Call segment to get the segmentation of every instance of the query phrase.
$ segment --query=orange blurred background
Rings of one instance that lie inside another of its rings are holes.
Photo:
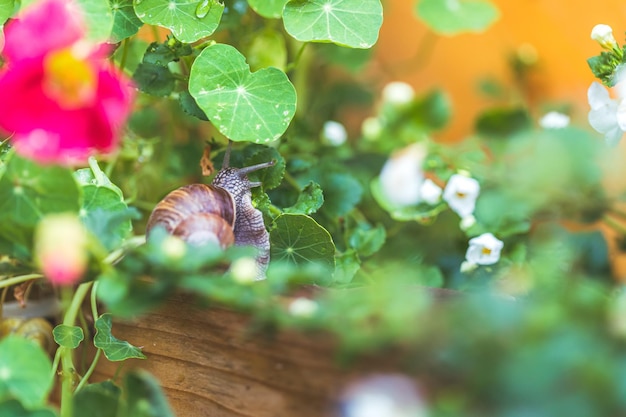
[[[542,105],[571,104],[573,123],[586,124],[587,105],[586,90],[594,79],[585,59],[600,53],[600,46],[589,37],[592,29],[598,22],[610,25],[619,44],[623,42],[626,25],[626,2],[615,0],[492,0],[500,10],[500,19],[483,33],[469,33],[449,37],[434,35],[417,17],[415,10],[416,0],[386,0],[384,21],[376,51],[376,58],[379,68],[388,80],[399,79],[411,83],[418,93],[439,86],[449,94],[453,103],[454,114],[450,126],[438,135],[440,139],[457,141],[472,132],[475,117],[481,110],[500,102],[480,94],[478,87],[480,80],[489,77],[511,88],[514,78],[508,59],[515,54],[531,58],[536,55],[536,63],[531,71],[525,97],[538,119]]]

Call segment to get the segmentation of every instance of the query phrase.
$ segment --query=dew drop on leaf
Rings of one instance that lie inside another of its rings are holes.
[[[207,16],[211,8],[212,4],[211,5],[211,0],[202,0],[202,1],[198,3],[197,8],[196,6],[195,14],[197,18],[201,19]]]

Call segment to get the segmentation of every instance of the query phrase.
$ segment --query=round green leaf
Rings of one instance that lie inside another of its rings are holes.
[[[213,34],[220,22],[224,8],[224,4],[217,0],[202,0],[198,1],[180,0],[134,0],[134,7],[137,17],[145,23],[162,26],[170,29],[176,38],[183,42],[190,43]]]
[[[113,25],[111,37],[111,40],[116,43],[137,33],[139,29],[144,23],[136,16],[133,6],[133,0],[110,0],[110,4],[113,14]]]
[[[44,408],[40,409],[27,409],[18,401],[14,399],[10,399],[10,400],[0,403],[0,416],[21,417],[57,417],[57,414],[51,409]]]
[[[62,324],[56,326],[53,330],[53,336],[56,343],[60,346],[68,348],[73,349],[77,348],[82,340],[84,340],[84,334],[82,328],[75,326],[71,326]]]
[[[112,315],[109,313],[104,313],[95,321],[96,334],[94,337],[94,344],[97,348],[102,350],[108,360],[113,361],[120,361],[131,358],[146,359],[145,355],[141,351],[141,349],[136,347],[125,341],[120,340],[116,338],[111,334],[112,324]]]
[[[481,32],[485,30],[499,18],[499,11],[491,1],[485,0],[420,0],[416,8],[418,16],[432,29],[436,32],[445,35],[453,35],[465,32]]]
[[[277,261],[285,260],[297,265],[301,265],[313,262],[327,266],[332,271],[335,267],[335,246],[329,233],[313,219],[309,216],[296,214],[282,214],[275,219],[274,228],[270,233],[271,251],[271,259]]]
[[[209,119],[223,135],[234,141],[243,141],[265,143],[278,140],[287,128],[295,113],[296,105],[296,94],[295,89],[283,71],[270,67],[251,73],[244,57],[232,46],[221,44],[215,44],[204,49],[196,59],[191,69],[189,85],[189,91]]]
[[[0,400],[12,397],[19,400],[25,407],[32,408],[43,405],[51,388],[53,380],[50,376],[52,365],[48,356],[38,345],[33,342],[17,336],[9,336],[0,341]]]
[[[260,15],[267,18],[281,18],[283,9],[288,0],[248,0],[248,3],[252,9]]]
[[[383,20],[383,10],[380,0],[291,0],[285,6],[283,13],[284,26],[287,32],[299,41],[330,42],[340,45],[362,49],[369,48],[375,44],[378,38],[378,34]]]

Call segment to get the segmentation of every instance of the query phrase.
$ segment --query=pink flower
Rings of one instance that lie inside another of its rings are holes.
[[[68,164],[83,163],[94,151],[109,152],[115,149],[118,143],[120,130],[130,111],[134,95],[134,91],[129,80],[122,74],[114,70],[106,60],[106,48],[91,44],[84,38],[85,30],[77,4],[70,0],[43,0],[28,8],[5,28],[5,45],[2,53],[6,64],[0,71],[0,128],[7,131],[17,152],[41,163],[53,163]]]

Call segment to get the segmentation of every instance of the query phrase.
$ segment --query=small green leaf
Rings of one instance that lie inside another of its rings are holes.
[[[271,249],[271,259],[278,261],[285,260],[298,265],[314,262],[326,266],[330,271],[334,270],[335,264],[334,254],[335,246],[329,233],[312,218],[304,215],[292,214],[282,214],[276,218],[270,235]]]
[[[189,85],[189,91],[209,119],[220,132],[233,141],[244,141],[260,143],[267,143],[279,139],[289,125],[295,113],[296,105],[296,92],[285,73],[275,68],[267,68],[251,73],[243,55],[230,45],[216,44],[204,49],[194,62],[191,69]]]
[[[435,130],[442,129],[448,122],[451,116],[452,108],[449,97],[445,93],[440,90],[434,90],[421,98],[412,104],[407,111],[410,116],[411,120],[426,130]]]
[[[8,336],[0,341],[0,401],[11,397],[17,399],[27,408],[32,408],[43,405],[54,382],[50,376],[52,365],[48,356],[35,342],[16,336]]]
[[[349,284],[353,279],[360,268],[361,262],[356,250],[349,250],[336,257],[336,267],[334,275],[334,283],[341,285]]]
[[[220,22],[224,8],[224,4],[217,0],[201,0],[197,1],[181,0],[135,0],[134,6],[137,17],[146,23],[165,27],[171,30],[175,37],[182,42],[191,43],[214,33]]]
[[[193,55],[193,50],[191,45],[180,42],[173,38],[170,38],[162,43],[153,42],[147,48],[143,58],[143,62],[158,65],[166,68],[170,62],[178,61],[183,57]]]
[[[119,414],[119,417],[175,417],[158,382],[153,376],[144,371],[137,370],[127,373],[124,379],[125,397],[125,401]]]
[[[283,9],[288,0],[248,0],[248,3],[252,9],[260,15],[267,18],[281,18]]]
[[[15,4],[14,0],[0,0],[0,26],[4,24],[8,18],[12,16],[15,8]]]
[[[283,178],[286,165],[286,161],[275,148],[257,145],[251,145],[254,146],[251,150],[257,149],[248,157],[247,157],[242,165],[242,167],[254,165],[274,160],[276,162],[273,166],[251,173],[248,176],[251,181],[257,181],[262,182],[264,190],[268,190],[273,189],[279,186]]]
[[[121,389],[109,380],[103,382],[89,384],[85,386],[79,391],[75,393],[73,398],[75,410],[79,410],[82,415],[87,415],[90,417],[108,417],[117,416],[120,405]]]
[[[111,334],[112,324],[112,315],[109,313],[104,313],[95,322],[96,333],[94,337],[94,345],[103,351],[108,360],[113,361],[120,361],[132,358],[145,359],[145,355],[141,352],[140,348],[138,348],[125,341],[120,340],[116,338]]]
[[[324,204],[321,209],[325,214],[332,218],[343,216],[349,212],[360,202],[363,191],[361,184],[351,174],[340,172],[330,172],[319,175],[312,178],[319,183],[324,193]]]
[[[179,102],[184,112],[201,120],[205,121],[209,120],[207,116],[197,104],[195,100],[188,91],[181,91],[179,97]]]
[[[137,17],[133,7],[133,0],[109,0],[111,9],[113,13],[113,25],[111,39],[112,42],[116,43],[137,33],[139,29],[144,23]]]
[[[350,235],[349,240],[350,246],[356,250],[360,256],[370,256],[380,250],[386,239],[386,230],[381,224],[374,228],[366,224],[360,224]]]
[[[378,34],[383,20],[383,10],[380,0],[291,0],[285,6],[283,12],[283,18],[286,31],[297,40],[305,42],[329,42],[350,47],[363,49],[369,48],[375,44],[378,38]]]
[[[68,348],[73,349],[77,348],[82,340],[84,340],[84,334],[82,328],[75,326],[70,326],[62,324],[56,326],[53,330],[53,336],[56,343],[60,346]]]
[[[321,187],[313,181],[310,181],[303,189],[299,195],[297,201],[293,206],[285,208],[283,211],[286,213],[295,214],[302,214],[309,215],[314,213],[321,207],[324,202],[324,196]]]
[[[434,31],[444,35],[454,35],[465,32],[481,32],[485,30],[499,18],[499,11],[491,1],[485,0],[420,0],[417,5],[417,15]]]
[[[167,96],[171,94],[175,86],[175,79],[169,68],[159,65],[143,62],[138,65],[138,66],[133,75],[133,78],[139,89],[149,94],[156,96]]]
[[[26,409],[19,401],[14,399],[11,399],[0,403],[0,416],[15,417],[57,417],[57,414],[53,410],[49,409]]]
[[[498,139],[502,139],[524,130],[528,129],[532,127],[532,120],[526,109],[517,108],[497,108],[488,110],[479,115],[476,122],[476,129],[479,133],[492,138]]]
[[[80,211],[80,218],[91,233],[98,238],[105,247],[110,250],[114,248],[129,235],[132,230],[131,218],[135,218],[137,213],[133,210],[129,208],[116,192],[109,188],[93,185],[83,186],[84,199],[83,206]]]

